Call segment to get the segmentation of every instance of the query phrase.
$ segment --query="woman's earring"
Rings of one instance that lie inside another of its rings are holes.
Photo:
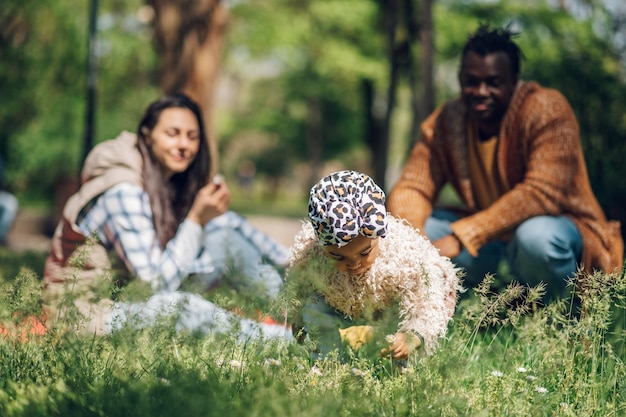
[[[145,126],[141,128],[141,133],[143,136],[146,146],[150,147],[152,144],[152,139],[150,136],[150,132],[147,127],[146,128]]]
[[[146,145],[150,145],[151,139],[151,137],[150,132],[148,128],[144,126],[144,127],[141,128],[141,132],[145,139]]]

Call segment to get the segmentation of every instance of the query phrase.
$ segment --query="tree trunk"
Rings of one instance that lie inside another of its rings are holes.
[[[432,8],[433,0],[419,0],[418,8],[414,11],[413,4],[414,0],[406,0],[409,40],[407,63],[407,69],[411,93],[412,111],[413,115],[410,134],[409,148],[412,148],[419,135],[419,129],[422,122],[435,108],[435,93],[433,69],[434,41],[433,31]],[[415,61],[420,61],[419,67]]]
[[[375,136],[376,140],[371,146],[373,155],[374,179],[381,187],[386,188],[386,172],[387,168],[391,125],[396,98],[399,72],[402,52],[402,47],[397,38],[400,12],[399,7],[399,0],[392,0],[384,2],[388,45],[388,55],[389,75],[386,96],[386,107],[383,124],[380,134]]]
[[[383,140],[384,134],[384,123],[385,123],[383,115],[377,113],[375,103],[376,96],[375,83],[370,79],[365,79],[361,81],[362,88],[363,100],[365,113],[366,127],[366,143],[374,155],[379,145]]]
[[[421,102],[419,118],[418,124],[427,117],[435,108],[435,94],[433,68],[434,42],[434,33],[432,11],[433,0],[421,0],[421,7],[419,31],[419,37],[421,44],[421,80],[423,87],[423,98]]]
[[[324,143],[322,131],[322,116],[321,105],[319,99],[310,99],[307,103],[307,139],[310,158],[310,164],[311,170],[307,190],[318,182],[321,175],[321,169],[323,154]]]
[[[203,119],[209,142],[211,157],[212,175],[218,170],[218,148],[212,123],[213,95],[221,59],[222,47],[228,21],[228,12],[219,0],[149,0],[155,12],[155,31],[157,47],[160,57],[160,87],[166,93],[184,92],[198,103],[203,113]]]

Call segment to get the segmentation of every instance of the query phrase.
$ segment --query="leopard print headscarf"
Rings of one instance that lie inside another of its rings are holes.
[[[326,176],[313,187],[310,192],[308,211],[309,217],[321,246],[337,245],[339,247],[346,245],[359,234],[369,238],[385,237],[387,229],[387,215],[385,205],[385,195],[382,189],[368,176],[360,172],[344,170]]]

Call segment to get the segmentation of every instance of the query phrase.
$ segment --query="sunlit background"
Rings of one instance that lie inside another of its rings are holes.
[[[4,0],[0,15],[0,150],[5,156],[8,184],[24,206],[53,213],[77,180],[83,155],[95,143],[114,137],[123,130],[134,131],[145,106],[164,91],[163,54],[154,36],[157,23],[176,25],[171,10],[183,10],[191,4],[222,8],[228,16],[218,52],[208,58],[218,69],[208,98],[210,129],[219,149],[219,169],[226,177],[233,192],[233,208],[242,211],[294,217],[305,216],[306,193],[313,182],[331,170],[347,168],[367,172],[388,190],[393,186],[423,118],[439,103],[456,95],[459,48],[480,22],[511,26],[520,33],[517,39],[525,54],[522,76],[558,89],[566,95],[578,116],[592,185],[608,216],[626,222],[626,171],[622,162],[626,151],[626,4],[619,0],[592,1],[574,0],[455,1],[451,0],[360,0],[296,1],[292,0],[170,1],[117,0],[102,2],[79,0]],[[216,30],[199,17],[178,29],[180,37]],[[90,102],[94,110],[91,126],[88,115]],[[90,11],[95,11],[95,25],[90,25]],[[90,97],[88,74],[94,76]],[[155,13],[154,4],[167,12]]]

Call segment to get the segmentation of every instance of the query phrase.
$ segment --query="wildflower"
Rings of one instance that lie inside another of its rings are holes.
[[[281,361],[277,359],[271,358],[266,358],[264,362],[265,365],[268,366],[279,366],[281,365]]]
[[[364,372],[361,370],[357,368],[352,368],[351,371],[353,375],[360,377],[364,375]]]
[[[541,394],[545,394],[549,391],[545,388],[540,386],[536,386],[538,387],[535,387],[535,391]]]
[[[395,340],[395,335],[391,334],[387,334],[389,335],[386,335],[385,339],[387,343],[393,343]]]
[[[495,370],[491,372],[491,375],[495,377],[498,377],[499,378],[503,376],[503,373],[499,371]]]
[[[215,362],[218,367],[220,367],[224,364],[224,360],[222,359],[217,359],[216,362]]]
[[[310,374],[318,376],[322,376],[323,374],[321,370],[316,366],[313,366],[310,371]]]
[[[563,410],[567,410],[569,408],[569,404],[565,402],[561,402],[560,405],[560,406]]]
[[[241,368],[242,364],[240,361],[236,360],[231,360],[229,363],[230,366],[234,368]]]
[[[522,366],[518,367],[517,370],[516,368],[517,372],[522,373],[526,373],[527,371],[528,370],[524,367],[520,367]]]
[[[525,378],[528,378],[526,379],[530,381],[534,381],[538,378],[537,377],[533,375],[529,375]]]

